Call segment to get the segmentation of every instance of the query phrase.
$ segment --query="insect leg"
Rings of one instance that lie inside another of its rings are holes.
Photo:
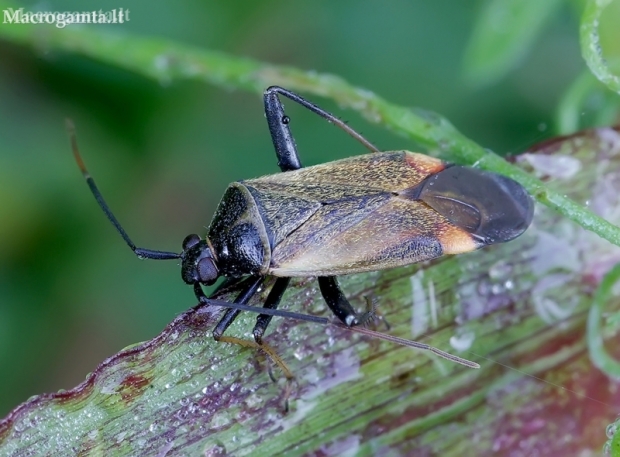
[[[318,280],[321,292],[328,306],[335,315],[346,325],[350,327],[357,325],[360,323],[358,315],[341,290],[335,277],[331,276],[329,277],[319,277]]]
[[[298,169],[302,166],[298,156],[294,140],[289,128],[290,118],[285,115],[283,106],[278,97],[279,94],[299,104],[345,131],[345,132],[358,141],[372,152],[377,152],[380,150],[343,121],[312,103],[295,93],[278,86],[270,86],[264,93],[264,100],[266,116],[278,159],[278,164],[282,171],[286,171]]]
[[[244,287],[241,293],[236,298],[233,303],[247,304],[251,298],[255,295],[265,278],[264,276],[253,277],[253,276],[244,281]],[[241,311],[234,309],[228,309],[213,331],[213,336],[215,340],[219,340],[223,334],[236,318]]]
[[[269,128],[281,171],[285,172],[302,168],[296,145],[289,126],[290,118],[285,114],[283,105],[277,95],[281,95],[303,106],[326,120],[342,129],[374,153],[380,151],[375,146],[341,120],[295,93],[278,86],[271,86],[264,93],[264,100],[265,112]],[[320,277],[319,284],[323,295],[329,307],[340,320],[350,326],[359,324],[359,320],[355,311],[340,289],[335,277]],[[266,301],[265,307],[275,308],[288,284],[288,279],[285,285],[279,285],[279,278]],[[259,343],[272,316],[259,316],[254,331],[255,340]]]
[[[273,86],[264,91],[264,103],[265,113],[278,161],[278,165],[283,172],[300,169],[302,165],[298,155],[296,145],[289,126],[290,119],[285,115],[284,108],[277,95],[279,88]]]
[[[276,281],[269,294],[262,308],[274,309],[278,306],[284,293],[288,286],[291,278],[280,277]],[[262,338],[273,316],[261,314],[257,317],[257,321],[253,331],[254,339],[258,344],[262,344]]]

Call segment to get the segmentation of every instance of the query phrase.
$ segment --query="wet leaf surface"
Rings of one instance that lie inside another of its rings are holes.
[[[342,278],[342,285],[354,304],[362,309],[364,296],[371,295],[379,299],[379,309],[395,335],[428,343],[482,364],[481,370],[472,370],[428,354],[376,340],[335,327],[275,318],[265,339],[292,369],[296,380],[290,385],[269,357],[257,350],[213,341],[209,333],[221,311],[214,308],[195,308],[181,315],[153,340],[129,348],[103,362],[81,385],[69,391],[37,396],[15,409],[0,424],[0,454],[15,456],[72,454],[83,455],[350,455],[578,455],[584,452],[599,453],[606,438],[605,429],[615,418],[620,397],[616,383],[591,365],[586,349],[585,324],[593,292],[608,269],[620,259],[620,249],[538,205],[533,224],[526,234],[512,243],[423,265]],[[542,144],[515,161],[547,181],[548,185],[583,203],[616,224],[620,218],[620,136],[615,129],[598,129]],[[314,280],[297,281],[285,296],[282,307],[295,311],[328,315]],[[246,312],[228,333],[249,339],[254,317]],[[617,312],[617,299],[607,305],[609,315]],[[567,158],[575,172],[566,174]],[[291,411],[283,412],[287,395]],[[618,357],[616,344],[607,348]]]

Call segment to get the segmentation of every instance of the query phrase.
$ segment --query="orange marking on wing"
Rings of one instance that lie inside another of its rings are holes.
[[[405,156],[405,160],[408,165],[422,173],[429,175],[435,174],[441,171],[446,168],[446,163],[439,159],[422,154],[410,152],[406,152]]]
[[[473,251],[479,248],[480,246],[470,234],[464,230],[446,223],[446,230],[439,234],[438,238],[442,246],[444,254],[458,254]]]

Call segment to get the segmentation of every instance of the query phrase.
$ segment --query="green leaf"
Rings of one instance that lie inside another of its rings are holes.
[[[471,82],[477,85],[491,84],[500,79],[519,64],[533,44],[540,32],[562,3],[562,0],[492,0],[486,1],[480,12],[467,48],[464,59],[464,69],[465,77]]]
[[[361,305],[363,296],[374,294],[379,300],[379,310],[391,325],[390,334],[422,341],[480,362],[481,370],[471,370],[427,353],[356,335],[340,327],[275,319],[265,339],[291,368],[297,380],[290,386],[274,365],[275,384],[266,373],[272,361],[256,350],[213,341],[209,333],[220,312],[213,307],[193,309],[176,318],[157,338],[128,348],[103,362],[81,385],[69,391],[35,396],[0,422],[0,456],[51,455],[145,456],[150,455],[342,455],[346,452],[357,455],[512,455],[572,455],[601,448],[605,437],[604,424],[617,414],[612,395],[616,384],[591,367],[584,332],[592,282],[598,282],[606,264],[620,258],[603,240],[580,229],[548,209],[538,208],[532,229],[514,242],[432,263],[342,278],[342,284],[355,305]],[[553,178],[553,187],[618,218],[619,200],[600,190],[617,186],[620,158],[609,156],[609,137],[619,132],[607,128],[543,144],[535,153],[518,158],[520,163],[546,179]],[[315,314],[326,311],[314,280],[297,281],[284,297],[283,305]],[[232,336],[250,330],[255,317],[246,312],[230,330]],[[565,426],[588,430],[596,430],[566,441]],[[618,302],[607,304],[607,311],[618,313]],[[288,395],[291,409],[287,415],[282,408]],[[567,160],[581,167],[565,167]],[[604,339],[618,338],[606,332]]]
[[[620,378],[620,363],[611,356],[604,347],[604,331],[601,326],[601,322],[607,302],[611,300],[612,292],[613,288],[620,278],[620,263],[614,266],[605,276],[600,284],[589,311],[587,333],[588,346],[592,363],[609,376],[617,379]]]
[[[612,3],[612,0],[589,0],[586,4],[581,20],[580,33],[580,38],[582,54],[588,66],[593,74],[604,84],[611,90],[620,94],[620,77],[612,72],[609,64],[603,56],[603,51],[600,40],[599,28],[603,19],[603,11],[609,11],[614,19],[609,24],[613,31],[614,35],[618,38],[618,29],[617,27],[620,8],[613,8],[618,2]]]

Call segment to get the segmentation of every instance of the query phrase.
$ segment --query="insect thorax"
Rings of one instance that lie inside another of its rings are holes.
[[[251,274],[264,274],[268,267],[271,255],[271,251],[263,222],[256,207],[254,200],[245,186],[240,183],[232,183],[227,189],[217,209],[209,228],[208,235],[216,257],[220,274],[227,276],[236,277]]]

